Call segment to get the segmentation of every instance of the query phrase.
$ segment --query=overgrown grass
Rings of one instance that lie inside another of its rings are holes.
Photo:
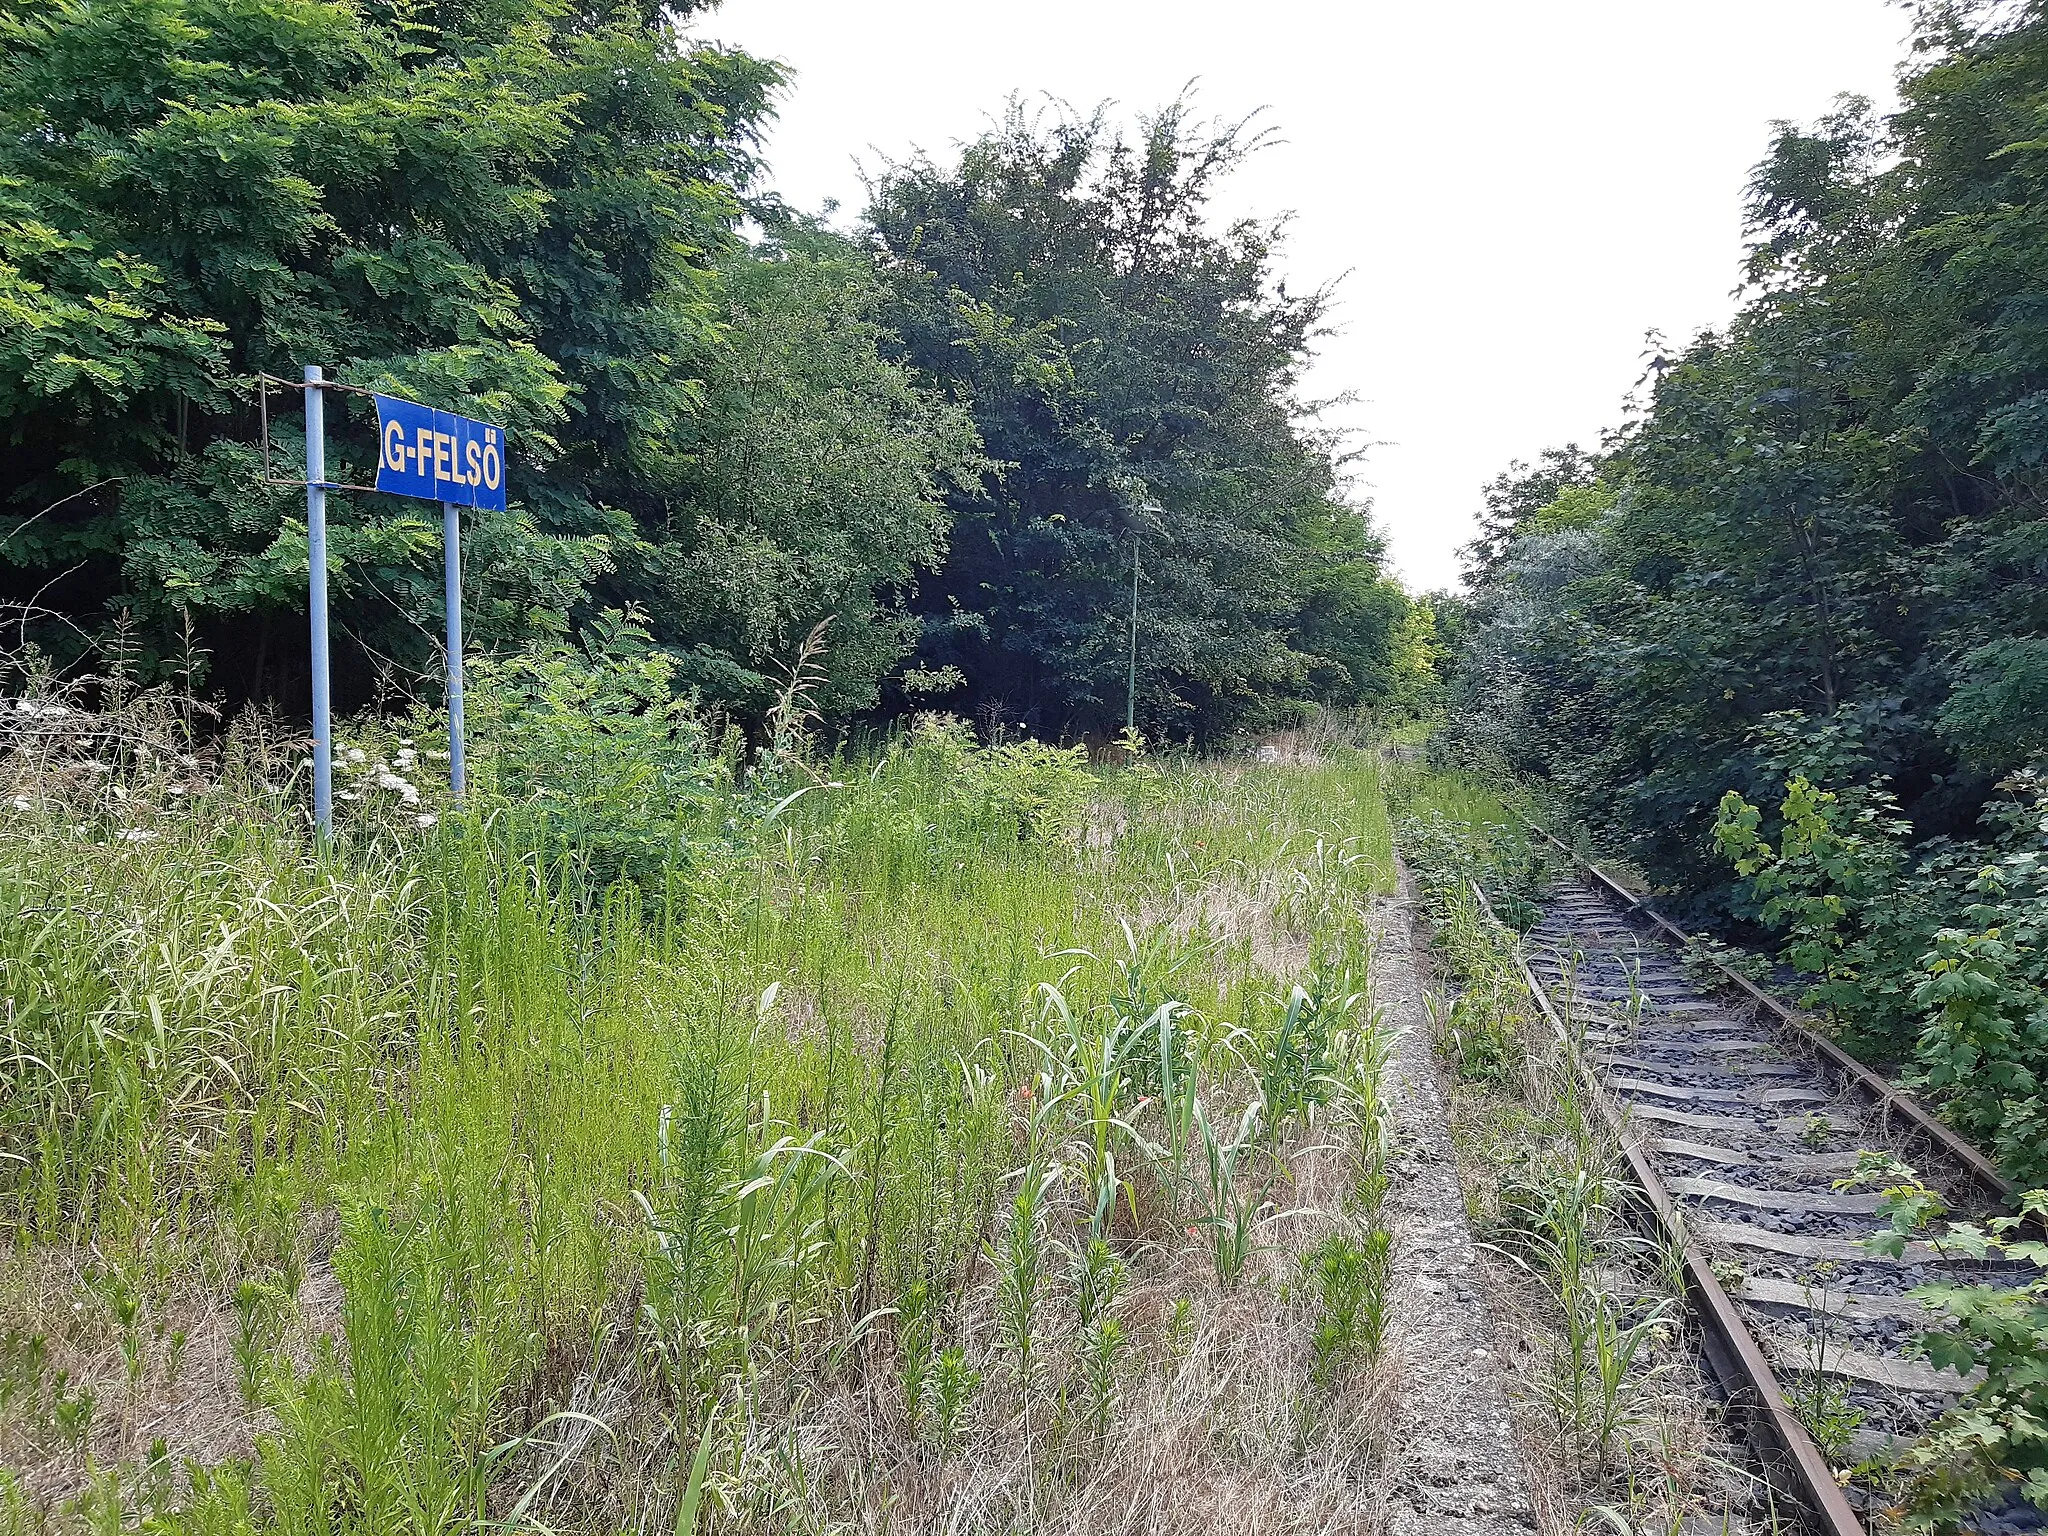
[[[520,804],[436,819],[396,791],[323,854],[295,826],[287,753],[249,735],[201,761],[148,734],[112,753],[94,730],[71,752],[9,763],[24,808],[0,816],[0,1225],[0,1531],[95,1529],[140,1520],[159,1531],[820,1530],[888,1515],[894,1529],[1078,1529],[1202,1458],[1219,1504],[1289,1488],[1308,1527],[1355,1503],[1370,1453],[1351,1417],[1314,1407],[1375,1351],[1371,1218],[1385,1170],[1369,902],[1392,884],[1391,829],[1375,757],[1342,751],[1310,765],[1137,764],[1096,779],[1049,750],[992,752],[934,725],[861,760],[777,764],[781,783],[706,789],[691,855],[610,887]],[[1322,1348],[1294,1256],[1335,1235],[1367,1256],[1333,1270],[1341,1343]],[[401,750],[365,751],[365,795]]]

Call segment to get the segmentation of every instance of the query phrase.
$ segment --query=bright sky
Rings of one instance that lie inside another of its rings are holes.
[[[1301,287],[1341,276],[1338,335],[1324,342],[1309,392],[1358,397],[1335,418],[1374,445],[1360,475],[1402,577],[1416,590],[1453,584],[1484,483],[1512,460],[1573,439],[1592,447],[1643,370],[1643,334],[1653,328],[1678,341],[1731,315],[1741,252],[1740,193],[1777,117],[1808,122],[1849,91],[1891,106],[1907,18],[1884,0],[1472,0],[1463,4],[1210,0],[726,0],[701,31],[792,66],[797,75],[768,147],[775,187],[799,208],[837,199],[849,217],[862,203],[858,167],[922,148],[941,158],[984,126],[1010,92],[1049,93],[1084,109],[1108,98],[1126,115],[1163,103],[1194,79],[1204,115],[1239,116],[1259,108],[1283,140],[1241,170],[1224,213],[1293,214],[1284,275]]]

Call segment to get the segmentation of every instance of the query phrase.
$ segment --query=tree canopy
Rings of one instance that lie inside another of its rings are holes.
[[[1291,292],[1274,271],[1281,225],[1242,219],[1219,229],[1208,216],[1217,185],[1259,145],[1245,124],[1199,125],[1181,100],[1122,134],[1099,112],[1084,116],[1012,102],[1003,120],[946,167],[921,157],[887,167],[874,181],[868,221],[906,356],[971,409],[997,471],[949,496],[956,525],[945,566],[917,592],[926,672],[963,676],[952,706],[1013,717],[1050,730],[1103,730],[1122,720],[1134,558],[1138,567],[1140,710],[1149,731],[1201,737],[1284,714],[1283,700],[1355,701],[1384,696],[1405,598],[1382,576],[1380,540],[1342,488],[1343,455],[1299,399],[1300,370],[1329,313],[1327,291]]]
[[[114,636],[143,668],[225,696],[303,706],[306,532],[297,400],[253,380],[322,362],[331,377],[500,422],[510,433],[509,510],[472,519],[465,548],[470,635],[487,651],[578,631],[606,612],[631,611],[703,701],[748,716],[767,706],[777,663],[827,617],[827,709],[840,718],[930,703],[1054,731],[1099,731],[1121,720],[1132,544],[1141,564],[1141,690],[1148,726],[1184,736],[1277,719],[1309,698],[1352,703],[1387,693],[1406,599],[1381,573],[1379,540],[1342,488],[1342,456],[1296,393],[1328,296],[1290,294],[1273,274],[1277,224],[1211,225],[1211,192],[1257,143],[1241,129],[1197,129],[1177,102],[1126,141],[1101,114],[1010,115],[950,168],[916,157],[878,178],[865,225],[848,235],[793,216],[766,190],[757,148],[782,80],[775,66],[691,36],[693,9],[543,0],[13,0],[0,14],[0,584],[45,650],[72,661]],[[432,683],[440,606],[438,519],[432,507],[344,491],[329,511],[338,698],[349,707]],[[361,409],[335,395],[331,477],[346,480]],[[256,437],[267,404],[274,451],[266,479]]]
[[[1652,870],[1696,890],[1731,890],[1710,833],[1721,792],[1780,793],[1790,741],[1814,775],[1889,784],[1921,836],[1968,834],[1999,781],[2048,746],[2048,524],[2041,501],[2048,450],[2048,150],[2038,127],[2048,107],[2048,6],[1945,10],[1923,16],[1900,113],[1886,121],[1852,98],[1810,129],[1781,125],[1750,186],[1746,301],[1733,324],[1663,358],[1638,418],[1594,456],[1568,448],[1496,482],[1473,568],[1473,626],[1459,684],[1473,736],[1568,786],[1587,806],[1616,807]]]
[[[297,627],[273,622],[304,604],[303,504],[289,489],[259,483],[249,375],[324,361],[332,375],[499,421],[510,430],[513,511],[473,528],[469,552],[484,641],[560,621],[685,471],[675,432],[702,404],[700,357],[720,333],[713,258],[730,247],[775,69],[741,54],[690,45],[656,7],[578,8],[548,0],[417,6],[317,0],[26,0],[0,16],[0,402],[9,448],[0,497],[21,519],[3,535],[20,587],[90,631],[125,610],[156,649],[191,615],[216,653],[253,659],[232,681],[258,694],[295,661]],[[335,509],[336,616],[346,691],[359,697],[378,658],[404,658],[434,610],[429,518],[381,498],[355,498]]]

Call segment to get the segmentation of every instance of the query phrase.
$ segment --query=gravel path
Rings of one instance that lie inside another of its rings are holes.
[[[1401,1150],[1386,1208],[1395,1243],[1395,1336],[1400,1343],[1400,1388],[1385,1528],[1392,1536],[1518,1536],[1534,1527],[1523,1462],[1515,1447],[1500,1381],[1503,1363],[1465,1210],[1450,1136],[1443,1084],[1422,1002],[1424,972],[1418,954],[1411,891],[1404,871],[1401,895],[1381,903],[1376,992],[1390,1023],[1400,1032],[1391,1063]]]

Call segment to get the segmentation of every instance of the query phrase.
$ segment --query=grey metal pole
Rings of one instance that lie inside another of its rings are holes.
[[[332,838],[332,756],[327,586],[326,492],[324,462],[324,373],[319,365],[306,365],[304,372],[311,674],[315,825],[322,839]]]
[[[461,565],[459,522],[461,510],[456,503],[444,502],[444,566],[447,662],[446,667],[446,702],[448,717],[451,786],[454,798],[460,803],[466,794],[465,742],[463,692]]]
[[[1127,687],[1127,713],[1126,728],[1128,733],[1135,734],[1135,689],[1138,649],[1139,561],[1139,544],[1134,533],[1132,541],[1132,573],[1129,669]]]

